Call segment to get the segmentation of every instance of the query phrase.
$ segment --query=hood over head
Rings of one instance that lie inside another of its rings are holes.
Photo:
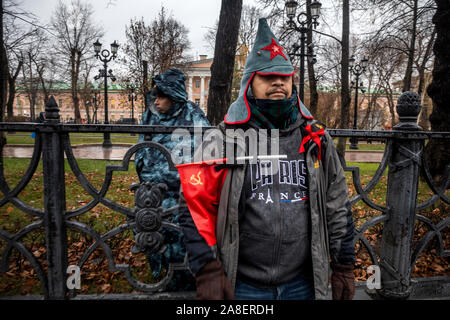
[[[172,68],[163,73],[164,74],[156,75],[152,80],[152,87],[156,87],[172,100],[175,102],[187,102],[187,95],[185,83],[186,77],[182,71],[178,69]]]
[[[172,68],[161,74],[155,76],[152,80],[152,89],[147,94],[146,98],[151,111],[155,114],[162,118],[168,118],[177,115],[181,110],[184,105],[187,101],[188,96],[186,90],[185,82],[186,78],[185,74],[179,69]],[[171,100],[175,103],[168,112],[164,114],[160,114],[155,108],[153,103],[156,97],[157,90],[161,92]]]
[[[294,69],[287,53],[279,44],[278,40],[272,32],[265,18],[261,18],[259,21],[258,29],[254,45],[247,58],[244,70],[238,99],[231,104],[225,117],[225,123],[232,124],[246,123],[251,118],[251,112],[248,104],[247,93],[251,88],[250,84],[256,73],[263,75],[269,75],[273,74],[289,76],[295,75]],[[297,94],[299,109],[302,116],[308,119],[313,119],[311,114],[299,99]]]

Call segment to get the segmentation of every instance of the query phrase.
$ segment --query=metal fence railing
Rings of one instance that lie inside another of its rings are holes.
[[[158,144],[148,141],[138,143],[129,148],[120,165],[107,165],[103,184],[99,189],[94,186],[80,168],[72,152],[69,135],[74,132],[119,133],[136,133],[143,134],[162,133],[171,134],[177,127],[130,125],[86,125],[62,124],[59,120],[59,110],[53,98],[46,106],[45,123],[0,123],[0,131],[37,132],[32,157],[25,173],[15,187],[11,188],[5,178],[3,159],[0,163],[0,190],[3,194],[0,200],[0,208],[10,204],[32,218],[32,222],[13,233],[0,228],[0,274],[8,272],[11,253],[15,250],[30,264],[41,285],[41,296],[45,299],[57,299],[74,298],[76,290],[67,286],[68,272],[68,232],[76,232],[90,237],[94,240],[75,265],[82,268],[96,249],[101,248],[107,259],[109,271],[123,273],[129,284],[139,292],[149,295],[166,298],[174,297],[189,298],[195,297],[192,292],[168,293],[164,291],[175,270],[187,268],[187,259],[182,263],[169,265],[162,279],[149,284],[138,279],[127,264],[115,264],[113,249],[107,242],[120,233],[136,229],[143,231],[135,235],[134,252],[162,252],[161,239],[158,235],[163,228],[170,228],[182,233],[180,227],[172,223],[170,218],[173,210],[162,210],[137,200],[132,209],[111,200],[105,196],[110,187],[114,171],[127,171],[133,155],[141,148],[157,148],[166,156],[170,170],[176,170],[168,150]],[[405,93],[398,100],[399,124],[390,131],[328,130],[333,137],[357,137],[363,139],[380,139],[385,141],[384,156],[375,173],[368,183],[362,184],[358,167],[346,165],[342,158],[345,171],[351,172],[355,191],[351,199],[352,206],[361,201],[367,206],[379,213],[359,226],[354,242],[356,248],[365,248],[373,264],[380,267],[382,288],[377,291],[382,297],[390,299],[409,297],[412,288],[411,275],[418,257],[433,240],[437,254],[443,257],[450,257],[450,251],[445,245],[450,220],[448,216],[436,222],[420,213],[440,201],[448,205],[450,200],[446,193],[449,182],[450,169],[445,173],[440,186],[435,184],[424,156],[424,145],[431,139],[450,139],[450,132],[424,132],[416,124],[421,105],[416,94]],[[124,216],[123,223],[103,233],[95,231],[93,227],[76,219],[100,205]],[[68,210],[66,202],[65,156],[71,170],[82,187],[92,199],[76,209]],[[20,196],[29,182],[42,159],[44,204],[41,210],[22,200]],[[29,233],[37,231],[45,235],[45,264],[36,255],[23,240]],[[381,180],[387,169],[387,187],[384,205],[372,200],[370,194]],[[421,175],[433,194],[422,203],[418,203],[418,187]],[[366,236],[367,230],[375,226],[381,226],[380,244],[375,247]],[[417,221],[426,226],[428,231],[418,238],[414,231]],[[146,186],[134,186],[135,191]],[[189,131],[194,133],[194,128],[190,126]],[[129,293],[130,297],[140,293]]]

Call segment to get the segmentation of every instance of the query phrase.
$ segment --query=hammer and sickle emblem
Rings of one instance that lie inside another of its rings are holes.
[[[199,171],[196,177],[194,174],[193,174],[190,179],[190,184],[195,185],[199,185],[203,184],[203,183],[200,177],[201,171]]]

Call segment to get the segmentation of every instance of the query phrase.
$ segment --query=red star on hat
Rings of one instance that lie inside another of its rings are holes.
[[[271,60],[278,55],[280,55],[287,60],[288,60],[282,51],[283,51],[283,48],[277,44],[273,37],[272,39],[272,43],[269,45],[263,48],[260,49],[270,51],[271,55],[270,58]]]

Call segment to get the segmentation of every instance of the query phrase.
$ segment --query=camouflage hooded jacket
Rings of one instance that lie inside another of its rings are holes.
[[[177,69],[169,69],[164,74],[158,75],[153,78],[153,86],[155,86],[171,99],[174,103],[169,111],[163,114],[157,111],[154,104],[155,97],[150,91],[146,97],[149,107],[144,114],[141,124],[146,125],[185,126],[210,126],[210,125],[203,111],[194,103],[187,100],[187,96],[185,82],[186,78],[183,72]],[[179,176],[177,171],[169,171],[168,163],[165,157],[158,149],[140,149],[135,156],[135,163],[140,182],[149,181],[156,183],[165,183],[168,187],[168,191],[162,205],[165,208],[169,208],[178,204],[180,182],[179,181]],[[180,142],[171,140],[171,134],[152,134],[151,141],[164,145],[170,152]],[[190,161],[190,155],[183,155],[183,161]],[[144,141],[144,135],[140,134],[139,142]]]

